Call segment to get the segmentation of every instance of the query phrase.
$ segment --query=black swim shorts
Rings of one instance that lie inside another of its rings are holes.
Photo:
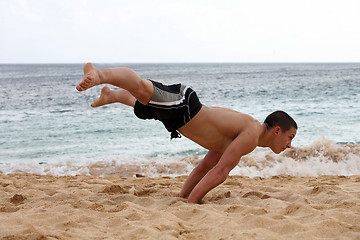
[[[134,112],[137,117],[141,119],[151,119],[160,120],[168,131],[171,132],[171,139],[181,137],[177,130],[191,120],[200,110],[202,105],[199,100],[195,91],[188,87],[182,84],[166,85],[151,80],[154,87],[154,92],[150,102],[146,105],[141,104],[140,102],[136,101],[134,108]]]

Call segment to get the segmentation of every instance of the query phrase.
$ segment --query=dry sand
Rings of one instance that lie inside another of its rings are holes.
[[[0,239],[176,239],[360,239],[360,176],[343,177],[339,176],[305,177],[279,176],[268,178],[253,178],[234,176],[230,177],[221,185],[209,193],[204,199],[202,204],[192,205],[177,197],[185,177],[136,178],[80,176],[73,177],[69,176],[62,177],[31,175],[0,175]]]

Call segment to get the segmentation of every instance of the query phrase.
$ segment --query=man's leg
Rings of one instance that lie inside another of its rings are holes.
[[[102,84],[111,84],[118,87],[126,90],[132,95],[140,102],[145,105],[149,102],[153,94],[153,85],[151,81],[147,80],[141,79],[137,73],[132,70],[128,68],[116,68],[96,69],[93,64],[87,63],[84,67],[84,78],[76,88],[79,91],[83,91],[94,86]]]
[[[186,180],[184,184],[180,193],[180,197],[185,198],[187,198],[195,187],[207,173],[210,170],[218,163],[222,155],[222,153],[215,152],[213,151],[209,151],[201,162],[193,170]]]
[[[106,86],[102,88],[100,97],[93,103],[90,105],[93,107],[98,107],[109,104],[118,102],[129,106],[134,107],[136,100],[134,96],[130,94],[127,90],[122,89],[112,90],[108,87]]]

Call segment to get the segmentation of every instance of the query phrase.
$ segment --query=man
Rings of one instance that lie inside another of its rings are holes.
[[[217,107],[208,107],[201,104],[193,90],[181,84],[166,86],[151,80],[141,79],[139,75],[129,68],[118,68],[96,69],[90,62],[84,65],[84,78],[77,87],[77,91],[83,91],[94,86],[102,84],[111,84],[121,89],[111,91],[106,85],[101,91],[101,95],[91,106],[96,107],[117,102],[133,107],[135,115],[142,119],[156,119],[162,121],[168,131],[172,132],[172,138],[179,137],[179,133],[209,150],[205,157],[187,178],[180,193],[180,197],[187,198],[188,203],[197,203],[211,190],[226,180],[229,173],[238,163],[243,156],[253,151],[257,146],[268,147],[277,154],[291,147],[291,142],[297,131],[297,124],[289,115],[281,111],[277,111],[269,115],[263,125],[250,116],[230,109]]]

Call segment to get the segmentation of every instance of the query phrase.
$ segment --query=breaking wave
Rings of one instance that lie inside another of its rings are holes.
[[[301,177],[315,177],[323,175],[341,175],[345,176],[356,175],[360,175],[360,144],[337,144],[333,141],[323,137],[307,146],[297,147],[293,147],[278,155],[274,154],[268,149],[257,148],[251,153],[243,157],[237,166],[231,171],[230,175],[239,175],[251,177],[269,177],[277,175],[289,175]],[[0,164],[0,173],[5,174],[19,173],[24,174],[54,175],[58,176],[75,175],[111,176],[113,175],[125,177],[142,176],[154,177],[161,176],[171,176],[188,175],[191,171],[199,162],[203,156],[196,156],[189,158],[165,157],[157,156],[156,158],[144,159],[126,159],[116,156],[105,160],[87,159],[81,159],[65,161],[61,163],[46,163],[42,162],[24,163]]]

